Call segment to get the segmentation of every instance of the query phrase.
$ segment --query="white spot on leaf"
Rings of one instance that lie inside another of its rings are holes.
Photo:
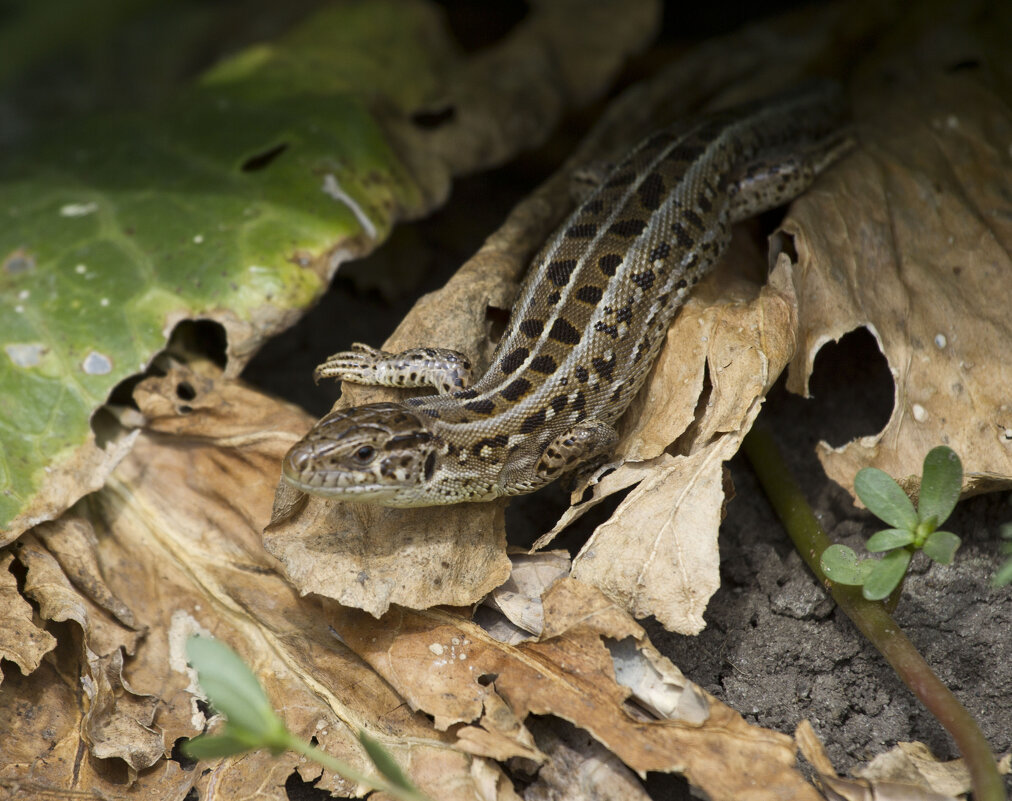
[[[42,358],[48,350],[46,346],[40,343],[36,343],[18,344],[7,344],[4,349],[13,364],[19,367],[34,367],[40,364]]]
[[[922,423],[926,421],[928,417],[928,413],[924,407],[917,403],[913,403],[911,409],[914,418],[917,422]]]
[[[429,651],[435,655],[440,656],[444,653],[444,649],[442,645],[438,643],[434,643],[429,646]]]
[[[938,333],[934,338],[934,342],[936,346],[940,349],[944,349],[947,344],[947,339],[944,334]]]
[[[86,374],[93,375],[104,375],[110,373],[112,369],[112,361],[105,355],[93,350],[87,355],[82,363],[82,368]]]
[[[64,217],[76,217],[85,216],[94,213],[98,208],[98,204],[94,202],[89,202],[85,203],[67,204],[61,207],[60,211],[60,215]]]

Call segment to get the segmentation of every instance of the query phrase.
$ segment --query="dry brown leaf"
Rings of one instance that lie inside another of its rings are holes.
[[[0,557],[0,617],[4,622],[0,630],[0,658],[17,663],[22,674],[27,676],[37,669],[43,656],[56,646],[56,639],[34,622],[32,609],[19,592],[15,578],[9,569],[14,557],[9,553]],[[4,678],[0,672],[0,682]]]
[[[955,797],[965,795],[973,789],[969,771],[962,759],[940,762],[925,744],[918,742],[900,742],[890,750],[877,756],[865,766],[853,771],[855,775],[875,783],[882,781],[915,785],[942,795]]]
[[[836,449],[822,442],[817,452],[829,476],[849,490],[860,467],[875,466],[898,478],[909,491],[916,491],[923,456],[934,446],[946,443],[963,459],[966,492],[992,490],[1012,484],[1012,367],[1007,356],[1012,349],[1012,285],[1004,278],[1012,272],[1012,205],[1006,189],[1012,184],[1012,114],[1009,103],[970,69],[946,74],[938,61],[952,55],[925,45],[926,53],[905,51],[907,61],[889,63],[889,86],[868,79],[854,90],[862,150],[839,166],[784,224],[784,234],[798,258],[780,251],[776,269],[787,271],[798,288],[800,348],[791,365],[788,388],[805,393],[817,352],[825,344],[863,325],[875,336],[895,380],[895,405],[884,430]]]
[[[446,611],[393,609],[378,621],[356,610],[329,607],[328,619],[344,640],[398,690],[411,706],[434,716],[437,726],[449,727],[458,722],[484,727],[485,698],[498,694],[521,721],[531,714],[558,716],[586,730],[636,772],[678,770],[712,799],[789,798],[817,799],[817,795],[796,769],[791,738],[747,725],[737,713],[698,690],[708,707],[704,723],[652,719],[627,703],[629,690],[616,682],[612,657],[602,638],[620,640],[630,637],[645,644],[644,632],[626,613],[592,587],[561,578],[545,597],[545,640],[512,647],[498,642],[465,618]]]
[[[355,734],[360,727],[384,744],[419,785],[440,799],[513,798],[496,765],[451,747],[452,737],[435,731],[424,717],[410,712],[390,687],[335,638],[314,599],[301,598],[278,574],[277,563],[263,550],[259,531],[269,518],[271,493],[281,457],[308,418],[301,412],[228,380],[215,380],[206,365],[193,372],[176,366],[164,377],[144,381],[134,394],[150,425],[103,489],[78,509],[88,518],[64,518],[50,525],[45,537],[63,557],[75,552],[86,565],[100,565],[98,575],[86,567],[70,578],[39,538],[24,537],[16,557],[27,567],[24,587],[45,620],[71,620],[83,633],[62,646],[58,672],[43,662],[29,680],[0,684],[0,781],[64,791],[79,786],[116,797],[135,771],[153,764],[137,776],[136,798],[182,798],[191,783],[229,798],[278,794],[294,767],[313,780],[321,773],[295,755],[252,754],[222,762],[208,775],[171,780],[165,793],[147,782],[148,774],[169,771],[164,760],[178,738],[199,734],[205,723],[193,672],[186,667],[185,642],[190,633],[214,634],[230,644],[260,677],[273,704],[294,732],[366,771],[372,770]],[[118,600],[145,634],[125,626],[91,597]],[[357,788],[326,772],[317,786],[352,795]],[[83,734],[93,756],[84,775],[75,772]],[[89,704],[62,689],[68,675],[71,688],[82,682]],[[45,714],[33,715],[22,701],[27,696],[47,705]]]
[[[542,634],[544,621],[542,599],[543,594],[557,580],[569,574],[571,564],[569,554],[564,551],[551,551],[533,554],[515,553],[510,555],[511,569],[509,578],[500,586],[493,590],[483,603],[489,610],[493,610],[507,622],[518,638],[505,638],[494,632],[482,621],[482,626],[500,641],[513,644]],[[490,615],[486,620],[491,625],[494,619]]]

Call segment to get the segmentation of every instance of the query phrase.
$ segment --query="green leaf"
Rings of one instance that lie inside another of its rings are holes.
[[[416,789],[389,752],[385,750],[381,744],[367,734],[364,730],[359,730],[359,739],[371,760],[379,772],[388,782],[396,787],[410,791],[415,791]]]
[[[871,512],[894,528],[914,530],[918,522],[918,517],[911,501],[895,481],[885,472],[876,468],[864,468],[857,473],[854,483],[854,489],[859,498]]]
[[[929,451],[924,460],[918,508],[919,518],[924,520],[933,515],[936,519],[936,526],[941,524],[948,518],[958,501],[962,486],[962,466],[958,455],[951,449],[946,446],[939,446]]]
[[[852,549],[843,545],[834,544],[825,549],[820,558],[820,565],[825,576],[836,583],[848,585],[859,585],[864,582],[867,571],[864,567],[864,562],[860,561]]]
[[[1010,559],[998,570],[992,581],[992,586],[997,587],[1001,587],[1012,583],[1012,559]]]
[[[868,540],[865,547],[870,552],[878,552],[890,550],[908,545],[914,541],[914,533],[906,529],[898,529],[894,528],[882,530],[871,536]]]
[[[413,110],[439,86],[453,57],[434,6],[376,1],[368,3],[329,4],[281,40],[250,49],[217,66],[200,83],[154,113],[90,119],[35,133],[21,149],[7,149],[0,158],[0,471],[0,530],[13,538],[54,502],[63,506],[79,474],[91,475],[102,458],[88,421],[118,383],[144,370],[165,344],[172,322],[203,317],[221,320],[228,330],[230,353],[253,353],[258,344],[292,322],[293,311],[311,306],[323,290],[328,254],[365,252],[384,240],[397,219],[417,216],[434,202],[398,154],[374,109]],[[59,483],[59,501],[46,496]]]
[[[202,735],[185,741],[181,747],[184,754],[193,759],[216,759],[243,753],[260,747],[259,742],[251,741],[250,737],[230,731],[227,725],[221,733],[213,735]]]
[[[869,600],[882,600],[889,596],[899,584],[903,577],[912,556],[910,551],[904,548],[891,551],[874,565],[862,587],[862,595]]]
[[[950,564],[956,551],[961,544],[961,540],[955,533],[944,531],[935,531],[927,538],[922,547],[923,552],[938,564]]]
[[[197,670],[199,683],[214,707],[228,719],[231,734],[235,737],[245,738],[251,736],[248,747],[283,747],[287,744],[288,734],[283,722],[275,713],[257,678],[235,652],[218,640],[194,636],[187,641],[187,656],[192,666]]]

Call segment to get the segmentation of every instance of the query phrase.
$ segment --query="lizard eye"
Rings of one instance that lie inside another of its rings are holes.
[[[365,445],[359,448],[353,455],[354,460],[359,463],[364,465],[369,463],[374,459],[376,451],[372,446]]]

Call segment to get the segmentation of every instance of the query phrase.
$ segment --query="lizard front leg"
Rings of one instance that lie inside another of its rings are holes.
[[[322,378],[332,378],[353,383],[400,387],[431,387],[443,394],[466,388],[471,382],[471,363],[462,353],[447,349],[423,347],[409,349],[398,353],[386,352],[361,343],[354,343],[351,350],[334,354],[314,370],[314,378],[317,382]]]
[[[598,421],[586,420],[575,424],[541,449],[520,448],[508,457],[499,475],[498,486],[501,494],[510,495],[531,491],[549,483],[563,473],[574,470],[579,474],[595,470],[612,451],[619,437],[612,426]]]

